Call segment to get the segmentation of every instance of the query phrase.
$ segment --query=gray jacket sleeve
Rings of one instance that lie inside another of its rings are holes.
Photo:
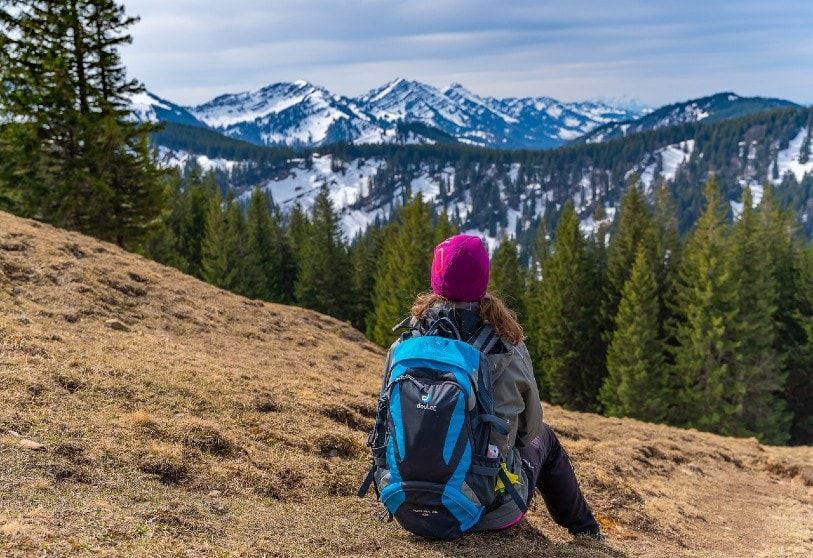
[[[510,348],[509,353],[492,355],[488,359],[492,367],[494,386],[495,414],[509,422],[509,434],[504,436],[492,430],[492,438],[505,456],[512,447],[523,447],[528,445],[532,439],[538,435],[542,424],[542,408],[529,354],[524,342]]]

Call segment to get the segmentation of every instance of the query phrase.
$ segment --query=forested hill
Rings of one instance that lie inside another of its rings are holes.
[[[609,122],[587,133],[573,141],[573,143],[591,143],[611,140],[637,133],[679,124],[703,121],[707,123],[734,118],[777,108],[800,108],[797,104],[783,99],[759,97],[742,97],[731,92],[725,92],[664,106],[637,118],[624,121]]]
[[[683,124],[635,134],[608,142],[571,146],[549,151],[524,150],[516,151],[493,150],[457,145],[337,145],[305,151],[261,147],[233,140],[212,132],[171,123],[153,137],[166,163],[184,166],[194,161],[215,173],[222,187],[230,186],[239,195],[260,184],[284,210],[298,203],[307,209],[321,184],[327,184],[336,207],[342,212],[345,232],[351,236],[377,219],[385,219],[408,195],[421,193],[439,209],[444,208],[463,230],[476,230],[495,239],[504,233],[518,238],[521,246],[528,246],[541,219],[547,219],[552,228],[565,201],[572,200],[586,233],[612,218],[621,195],[635,174],[650,195],[658,184],[668,184],[675,199],[681,231],[690,229],[702,206],[701,186],[709,173],[715,173],[733,213],[737,211],[744,187],[750,187],[758,201],[763,183],[769,181],[778,186],[777,195],[781,202],[795,211],[806,235],[813,233],[811,198],[813,191],[813,161],[810,138],[813,108],[791,108],[766,111],[729,120]]]

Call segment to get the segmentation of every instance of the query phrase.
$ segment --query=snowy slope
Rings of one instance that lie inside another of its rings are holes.
[[[645,192],[650,193],[653,187],[658,183],[674,180],[678,170],[682,165],[688,162],[694,150],[695,140],[688,140],[671,145],[656,150],[648,155],[638,166],[628,171],[625,177],[629,178],[633,173],[637,174]]]
[[[327,186],[334,205],[340,213],[344,233],[349,238],[364,230],[378,219],[387,219],[396,204],[400,203],[407,188],[414,195],[421,194],[425,200],[432,202],[437,211],[444,210],[465,222],[472,208],[471,184],[461,185],[456,179],[454,167],[450,165],[439,168],[423,165],[414,168],[409,175],[401,177],[391,196],[384,199],[376,196],[370,187],[378,174],[387,168],[387,161],[380,158],[343,160],[329,154],[313,154],[307,159],[302,158],[289,160],[287,172],[266,180],[261,186],[285,212],[297,204],[308,210],[323,184]],[[526,190],[512,206],[505,195],[500,195],[504,202],[509,204],[506,210],[506,221],[494,231],[474,229],[468,231],[483,236],[493,247],[502,236],[514,237],[518,229],[527,229],[528,223],[523,220],[523,207],[532,193],[537,201],[533,213],[538,216],[544,214],[546,201],[556,201],[554,192],[537,183],[526,185]],[[650,192],[654,182],[673,180],[679,168],[689,160],[694,148],[693,139],[658,150],[646,161],[647,178],[642,180]],[[595,203],[589,185],[592,168],[585,168],[579,188],[575,189],[572,198],[575,207],[582,215],[581,228],[586,233],[595,232],[600,225],[609,226],[617,209],[611,205],[605,208],[606,217],[597,222],[589,210]],[[502,188],[516,181],[523,165],[513,162],[502,180]],[[654,162],[655,157],[661,160],[657,177]],[[247,188],[240,198],[247,201],[251,193]],[[228,162],[206,160],[204,164],[228,164]],[[441,197],[442,188],[447,189],[447,196]],[[627,173],[640,172],[640,166]],[[488,174],[495,174],[495,168]]]
[[[611,224],[622,189],[635,173],[645,195],[652,198],[656,187],[670,183],[680,184],[681,188],[699,187],[703,175],[692,175],[705,158],[703,140],[688,139],[643,152],[617,169],[599,165],[588,157],[572,157],[565,175],[553,177],[539,169],[540,159],[511,158],[481,166],[484,159],[462,168],[459,160],[430,157],[405,164],[379,150],[370,150],[366,156],[343,157],[327,149],[251,169],[252,160],[231,161],[162,148],[160,154],[165,165],[185,168],[194,161],[205,169],[218,171],[220,179],[228,181],[241,199],[246,200],[257,181],[286,212],[298,204],[308,210],[323,184],[328,187],[332,201],[340,213],[344,232],[349,239],[379,219],[386,219],[408,194],[420,194],[438,210],[444,209],[468,230],[483,236],[493,246],[504,234],[510,237],[527,232],[533,218],[538,218],[551,208],[558,210],[570,200],[580,217],[582,232],[591,233]],[[785,149],[779,149],[780,142],[771,136],[761,140],[776,150],[759,166],[755,141],[730,142],[732,158],[741,160],[737,174],[730,177],[731,182],[750,189],[756,201],[762,198],[762,184],[772,176],[777,185],[788,172],[798,181],[813,175],[813,153],[807,140],[808,128],[800,126],[793,131]],[[740,196],[733,192],[730,201],[734,216],[741,211]],[[603,206],[603,217],[596,218],[596,208]],[[808,158],[801,152],[805,146],[808,150]],[[252,176],[250,183],[240,178]]]
[[[172,122],[199,127],[205,127],[206,125],[200,121],[186,108],[161,98],[149,92],[143,92],[131,96],[131,104],[134,116],[138,120],[144,122]]]
[[[795,177],[797,181],[801,181],[806,173],[813,173],[813,142],[808,140],[807,145],[805,146],[805,138],[809,137],[812,131],[807,128],[802,128],[798,133],[790,142],[787,149],[778,152],[774,165],[778,166],[776,174],[772,171],[771,175],[779,177],[770,179],[777,185],[787,173],[791,173]],[[802,153],[803,147],[807,146],[806,162],[800,162],[805,159]]]

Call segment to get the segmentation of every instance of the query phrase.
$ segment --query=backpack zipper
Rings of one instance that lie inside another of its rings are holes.
[[[421,383],[414,377],[408,374],[403,375],[398,377],[392,384],[399,383],[405,381],[409,381],[418,387],[422,393],[427,393],[428,389],[425,385]]]

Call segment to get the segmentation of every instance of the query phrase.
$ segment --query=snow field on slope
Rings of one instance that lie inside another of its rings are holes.
[[[299,87],[297,94],[291,95],[289,91],[284,89],[277,94],[268,97],[265,90],[238,94],[233,96],[233,100],[230,104],[222,106],[212,106],[205,109],[194,108],[190,109],[193,115],[208,125],[217,128],[223,128],[243,122],[249,122],[273,114],[278,113],[305,100],[315,90],[311,89],[304,89],[305,82],[295,82]]]
[[[678,169],[689,160],[694,150],[695,144],[695,140],[687,140],[677,144],[673,144],[657,150],[654,153],[654,157],[659,158],[661,165],[661,171],[659,175],[666,181],[671,181],[675,179]],[[645,193],[650,193],[653,185],[656,180],[655,171],[658,162],[657,160],[646,165],[640,173],[639,178],[641,184],[643,184]],[[632,169],[626,173],[627,179],[636,169]]]
[[[801,149],[805,138],[808,132],[808,128],[802,128],[794,138],[789,143],[788,147],[777,154],[776,164],[778,165],[778,179],[773,178],[773,164],[769,176],[771,181],[775,184],[780,183],[787,172],[791,172],[797,181],[801,181],[806,173],[813,172],[813,145],[808,154],[808,162],[804,164],[800,163]]]
[[[142,92],[131,96],[130,98],[132,109],[138,121],[147,122],[155,122],[157,118],[155,107],[171,110],[171,107],[159,101],[146,92]]]
[[[158,151],[158,160],[160,165],[167,167],[174,167],[183,169],[191,162],[197,163],[204,172],[211,172],[215,170],[232,171],[238,162],[222,158],[210,158],[204,155],[194,155],[188,152],[171,150],[163,146],[159,146]]]

